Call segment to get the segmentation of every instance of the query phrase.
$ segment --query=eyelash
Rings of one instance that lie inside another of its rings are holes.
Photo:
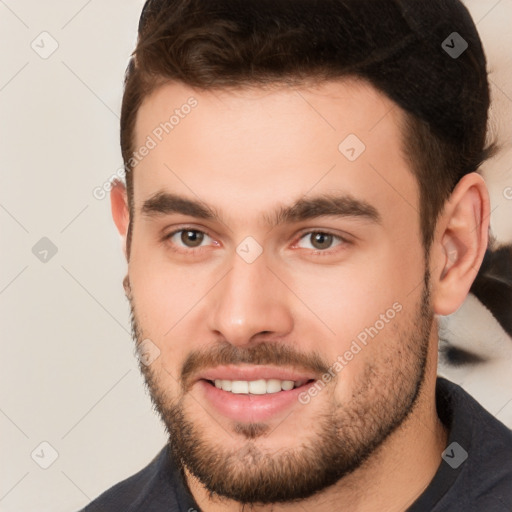
[[[333,233],[327,230],[310,230],[305,232],[301,233],[294,245],[294,246],[303,238],[308,235],[317,234],[329,235],[341,242],[337,245],[335,247],[345,246],[350,243],[347,239],[339,235]],[[187,231],[192,231],[197,233],[201,233],[212,238],[207,232],[190,226],[184,226],[163,236],[162,241],[167,243],[175,234]],[[200,255],[206,247],[201,246],[197,248],[186,248],[180,247],[179,249],[173,244],[169,244],[171,249],[175,252],[182,254]],[[330,248],[325,250],[311,250],[315,256],[326,256],[333,255],[331,254],[338,251]]]

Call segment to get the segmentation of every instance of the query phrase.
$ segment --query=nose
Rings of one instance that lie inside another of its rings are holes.
[[[268,267],[263,254],[254,262],[248,263],[235,254],[231,269],[212,291],[210,295],[209,320],[209,329],[233,345],[244,345],[249,344],[259,335],[265,335],[269,337],[281,337],[290,333],[293,328],[293,317],[289,302],[291,293],[275,275],[275,270]]]

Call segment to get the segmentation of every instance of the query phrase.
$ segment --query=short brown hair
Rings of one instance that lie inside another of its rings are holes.
[[[139,24],[138,42],[126,72],[121,118],[121,148],[125,166],[130,219],[127,243],[128,255],[133,221],[133,167],[130,163],[133,151],[136,116],[144,98],[165,82],[176,81],[204,90],[277,85],[294,86],[351,76],[364,79],[386,95],[405,111],[405,123],[402,127],[404,152],[419,183],[420,195],[420,222],[423,244],[427,255],[439,214],[456,184],[465,174],[475,171],[494,151],[494,145],[486,146],[489,93],[485,57],[476,28],[466,8],[457,0],[268,0],[147,0]],[[452,48],[455,40],[468,46],[459,56],[450,55],[445,46]]]

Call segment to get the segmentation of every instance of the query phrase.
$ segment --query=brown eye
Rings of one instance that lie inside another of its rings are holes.
[[[187,226],[176,230],[164,236],[163,239],[165,246],[178,253],[190,255],[189,256],[203,254],[203,251],[213,246],[218,247],[218,245],[214,239],[204,231]]]
[[[181,230],[181,240],[185,246],[190,247],[195,247],[199,246],[202,242],[204,238],[204,233],[196,230]]]
[[[350,243],[343,237],[323,231],[310,231],[303,234],[298,242],[298,246],[302,248],[317,251],[317,255],[324,253],[327,255],[332,254],[334,249],[340,250]]]
[[[334,236],[327,233],[316,232],[316,233],[310,233],[312,246],[319,250],[328,249],[332,244]]]

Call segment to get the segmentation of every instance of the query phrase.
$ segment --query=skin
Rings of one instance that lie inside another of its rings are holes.
[[[203,483],[185,468],[186,482],[201,509],[208,512],[250,510],[323,510],[343,504],[344,511],[403,511],[425,490],[440,464],[448,433],[434,410],[437,357],[437,329],[433,314],[451,314],[462,304],[482,260],[487,242],[489,199],[483,179],[473,172],[457,184],[438,221],[429,261],[425,262],[419,227],[419,190],[402,152],[401,109],[368,84],[350,79],[294,88],[199,91],[175,82],[162,86],[144,101],[136,122],[135,147],[140,147],[153,130],[192,95],[199,105],[138,164],[134,172],[134,212],[132,237],[125,286],[135,315],[138,342],[149,338],[161,353],[149,366],[142,368],[155,401],[168,410],[181,399],[183,413],[207,446],[223,453],[253,453],[272,458],[321,440],[320,421],[327,411],[342,415],[359,401],[360,407],[378,405],[384,412],[386,401],[403,399],[420,379],[421,391],[402,422],[360,466],[320,492],[297,503],[262,504],[243,508],[237,501],[209,493]],[[403,310],[366,345],[308,405],[297,404],[264,422],[264,433],[251,439],[239,423],[216,412],[196,384],[184,391],[181,377],[183,364],[192,353],[211,350],[223,342],[233,350],[252,350],[260,344],[286,347],[310,362],[315,354],[328,367],[349,349],[352,340],[398,301]],[[269,227],[261,217],[300,198],[336,191],[366,201],[380,214],[380,223],[353,216],[326,216]],[[206,220],[183,214],[145,215],[140,211],[145,201],[162,190],[200,201],[218,210],[222,220]],[[112,214],[125,247],[129,213],[124,185],[117,183],[111,191]],[[188,252],[179,235],[163,242],[162,236],[185,226],[208,233],[200,248]],[[426,266],[430,274],[430,299],[424,312],[428,322],[423,340],[413,336],[421,305]],[[364,142],[366,150],[352,163],[337,148],[351,132]],[[263,248],[262,254],[249,265],[235,249],[249,235]],[[346,240],[334,238],[330,248],[318,250],[310,232],[329,232]],[[422,342],[427,349],[423,379],[414,370]],[[257,457],[250,466],[241,457],[234,469],[245,472],[258,466]],[[403,381],[399,389],[392,389],[398,375]]]

